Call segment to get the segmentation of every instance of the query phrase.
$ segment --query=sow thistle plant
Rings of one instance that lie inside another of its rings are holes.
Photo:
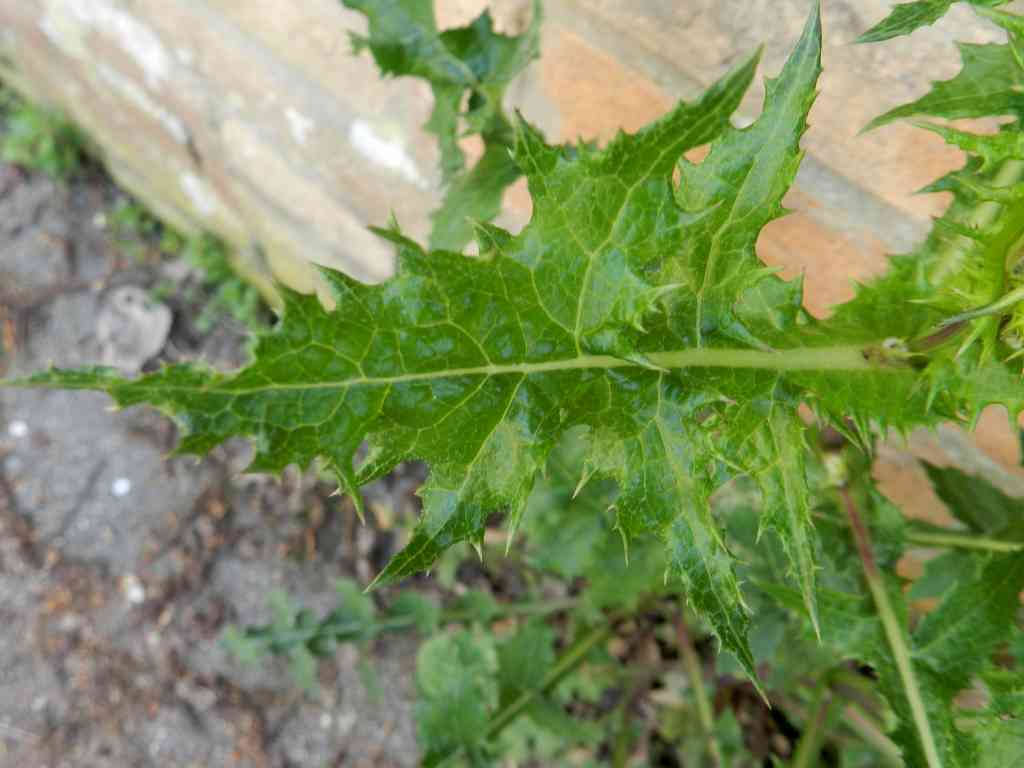
[[[284,308],[276,329],[255,336],[249,366],[231,374],[180,364],[131,380],[104,369],[52,370],[13,384],[104,390],[122,407],[146,402],[174,417],[181,427],[180,453],[203,454],[230,437],[248,435],[255,443],[254,473],[321,461],[361,511],[359,488],[413,458],[430,465],[418,525],[373,584],[390,584],[430,568],[454,545],[465,542],[482,551],[489,519],[503,511],[509,540],[525,539],[525,554],[543,573],[590,580],[591,588],[570,604],[511,609],[488,604],[444,609],[415,598],[378,615],[371,600],[348,588],[339,610],[325,618],[282,610],[274,625],[235,633],[235,644],[250,654],[287,654],[300,669],[341,641],[366,642],[381,632],[417,628],[426,636],[417,673],[419,730],[428,766],[452,760],[492,765],[498,753],[529,741],[534,759],[555,761],[555,744],[601,743],[602,732],[566,722],[568,702],[586,698],[581,665],[599,663],[612,626],[681,596],[768,701],[812,672],[819,679],[793,765],[817,765],[824,740],[842,745],[841,765],[874,765],[900,755],[907,766],[1010,766],[1024,761],[1024,645],[1018,619],[1024,577],[1024,504],[957,470],[928,468],[934,487],[961,525],[947,530],[909,522],[872,486],[869,456],[878,437],[947,421],[973,423],[985,407],[1001,405],[1015,421],[1024,408],[1024,274],[1020,252],[1024,229],[1024,18],[994,9],[1000,2],[974,0],[975,10],[1008,33],[1004,45],[961,45],[963,70],[917,101],[880,116],[871,127],[902,118],[1004,118],[994,133],[969,133],[945,123],[920,122],[966,152],[966,164],[927,188],[952,193],[953,202],[923,243],[821,321],[803,309],[801,281],[785,281],[756,255],[758,233],[779,215],[802,158],[800,146],[820,72],[821,26],[816,8],[778,77],[767,80],[762,114],[745,129],[730,121],[756,74],[755,53],[704,92],[633,135],[620,133],[603,148],[586,143],[552,146],[523,117],[502,112],[504,86],[537,55],[541,12],[518,38],[497,34],[487,13],[465,28],[440,32],[423,1],[343,0],[368,18],[368,35],[355,39],[388,75],[422,77],[432,85],[436,105],[426,128],[438,136],[447,191],[428,250],[393,225],[375,231],[398,251],[397,275],[374,287],[324,269],[337,309],[281,288]],[[729,764],[729,727],[709,706],[696,657],[680,622],[680,657],[691,674],[699,746],[692,760]],[[913,623],[895,563],[911,547],[943,550],[909,596],[936,598],[937,607]],[[943,16],[952,0],[924,0],[897,7],[864,41],[895,39]],[[854,745],[832,701],[849,689],[875,703],[892,740],[865,728]],[[506,185],[525,175],[533,203],[532,219],[518,234],[491,224]],[[468,170],[457,140],[465,131],[482,136],[485,154]],[[569,611],[575,639],[560,646],[547,615]],[[519,630],[502,640],[485,629],[510,609]],[[750,643],[767,624],[779,628],[771,654]],[[707,144],[711,151],[697,164],[684,155]],[[472,237],[479,255],[461,252]]]

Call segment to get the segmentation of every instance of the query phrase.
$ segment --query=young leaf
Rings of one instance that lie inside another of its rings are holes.
[[[521,176],[521,171],[511,155],[510,148],[504,141],[492,141],[486,147],[483,155],[470,170],[457,174],[450,182],[441,205],[432,215],[433,226],[430,237],[430,246],[436,249],[459,250],[471,240],[473,223],[491,221],[500,211],[504,190]]]
[[[533,3],[531,25],[521,36],[507,36],[496,33],[488,10],[467,26],[439,32],[430,3],[419,0],[342,0],[346,6],[367,16],[368,36],[353,35],[354,50],[369,49],[384,75],[420,77],[431,85],[435,107],[425,128],[437,136],[440,148],[442,176],[448,188],[444,202],[434,214],[431,248],[459,250],[472,238],[472,221],[489,221],[498,213],[504,189],[520,176],[519,168],[509,155],[514,130],[501,109],[506,85],[538,55],[542,14],[539,0]],[[479,133],[485,144],[484,154],[471,170],[465,171],[465,156],[458,142],[462,136]],[[468,104],[468,112],[461,113],[463,103]]]
[[[368,36],[352,35],[355,52],[369,49],[383,75],[412,76],[428,80],[433,90],[436,104],[426,128],[438,137],[441,146],[442,168],[446,179],[464,167],[464,155],[457,142],[460,105],[468,93],[471,103],[468,118],[477,133],[493,130],[494,122],[503,122],[500,99],[504,88],[538,53],[540,8],[535,4],[533,22],[529,31],[520,37],[509,37],[495,33],[490,13],[486,11],[468,26],[441,32],[437,29],[431,4],[415,0],[384,2],[380,0],[343,0],[344,5],[363,14],[368,20]]]
[[[474,750],[484,740],[491,712],[497,707],[499,690],[497,681],[498,663],[493,640],[490,636],[460,631],[453,634],[437,634],[422,645],[417,656],[416,673],[418,696],[416,711],[418,734],[424,754],[423,765],[438,765],[443,758],[460,749]]]
[[[888,16],[858,38],[857,43],[879,42],[900,36],[908,35],[920,28],[934,23],[944,16],[957,0],[917,0],[898,4]],[[1009,2],[1009,0],[968,0],[972,5],[984,7],[995,7]]]
[[[555,632],[541,621],[530,621],[519,627],[513,635],[502,642],[498,648],[500,695],[502,705],[506,705],[522,692],[541,688],[548,672],[555,662]]]

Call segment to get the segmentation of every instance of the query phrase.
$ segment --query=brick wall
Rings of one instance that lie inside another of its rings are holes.
[[[213,229],[235,245],[245,270],[266,287],[269,273],[303,291],[317,288],[312,262],[340,268],[362,279],[382,280],[391,269],[391,254],[364,229],[394,212],[405,229],[422,238],[437,195],[436,149],[420,130],[431,107],[429,89],[417,80],[380,80],[369,57],[352,57],[346,33],[363,28],[361,18],[329,0],[0,0],[1,75],[34,98],[60,105],[102,145],[111,172],[161,214],[184,229]],[[923,93],[929,80],[951,77],[959,68],[952,40],[993,41],[998,33],[958,5],[941,25],[915,33],[912,46],[897,42],[865,47],[849,43],[890,9],[888,0],[829,0],[824,3],[826,69],[806,140],[807,158],[788,203],[797,213],[770,225],[759,242],[763,257],[790,275],[805,274],[809,309],[818,314],[852,294],[851,282],[884,270],[886,253],[907,248],[927,230],[928,220],[946,203],[940,196],[912,196],[914,191],[959,163],[959,156],[934,135],[899,124],[860,136],[860,127],[888,107]],[[692,96],[760,43],[766,44],[762,72],[775,75],[804,22],[810,0],[547,0],[541,59],[511,89],[511,100],[552,139],[607,138],[619,127],[632,131],[666,110],[678,98]],[[1017,440],[998,413],[987,414],[979,441],[1003,466],[1016,464]],[[462,24],[487,4],[482,0],[436,0],[442,25]],[[505,32],[525,26],[528,0],[496,0],[490,4]],[[507,194],[504,224],[521,225],[529,216],[529,201],[521,185]],[[755,116],[763,91],[758,84],[740,111]]]

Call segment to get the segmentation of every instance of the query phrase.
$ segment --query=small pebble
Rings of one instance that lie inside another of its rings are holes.
[[[132,574],[127,574],[121,578],[121,590],[130,604],[137,605],[143,603],[146,598],[145,589],[139,578]]]
[[[23,438],[28,434],[29,430],[27,423],[21,420],[14,420],[8,426],[8,432],[11,437],[16,438]]]
[[[132,486],[131,481],[127,478],[121,477],[115,479],[112,484],[111,489],[112,494],[116,497],[123,497],[129,494]]]

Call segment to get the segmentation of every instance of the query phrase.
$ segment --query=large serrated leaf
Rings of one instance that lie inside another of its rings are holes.
[[[326,313],[315,298],[284,293],[285,313],[277,330],[257,337],[250,366],[232,375],[180,364],[131,381],[103,371],[51,372],[30,379],[28,384],[106,390],[122,405],[148,402],[175,416],[183,426],[182,451],[203,452],[234,435],[249,435],[257,442],[252,470],[273,471],[321,458],[349,493],[409,458],[425,459],[431,466],[421,517],[408,545],[377,578],[387,583],[429,567],[446,548],[462,540],[480,544],[490,515],[505,509],[514,530],[550,451],[568,429],[584,428],[587,474],[618,481],[617,524],[624,537],[654,537],[668,550],[668,571],[686,586],[687,597],[753,677],[752,657],[745,637],[749,622],[729,550],[708,501],[717,487],[739,473],[755,475],[768,503],[764,525],[781,536],[805,604],[813,615],[814,563],[804,473],[799,460],[801,401],[843,428],[847,417],[865,430],[871,422],[903,428],[957,416],[964,408],[957,388],[930,398],[917,368],[882,345],[904,319],[891,309],[868,322],[819,324],[803,312],[799,284],[784,282],[758,260],[754,248],[760,229],[776,215],[801,158],[799,146],[820,69],[821,24],[815,11],[780,77],[768,83],[764,115],[743,131],[728,124],[755,71],[754,56],[692,103],[686,103],[635,135],[620,134],[605,148],[548,146],[525,121],[519,124],[515,160],[527,177],[534,202],[533,219],[518,236],[484,224],[478,228],[479,258],[423,249],[394,229],[379,232],[399,250],[398,275],[387,283],[371,287],[326,270],[338,309]],[[671,177],[685,151],[713,141],[704,164],[682,164],[678,190]],[[364,439],[371,449],[358,468],[353,461]]]

